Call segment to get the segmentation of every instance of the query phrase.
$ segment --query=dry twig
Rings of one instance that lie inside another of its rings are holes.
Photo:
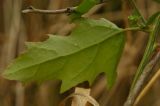
[[[23,12],[21,13],[35,13],[48,14],[58,14],[67,13],[71,13],[77,8],[75,7],[69,7],[64,9],[54,10],[46,10],[38,9],[32,6],[30,6],[26,9],[21,11]]]
[[[160,57],[160,51],[158,51],[153,58],[146,66],[143,72],[135,86],[134,89],[132,89],[128,97],[126,102],[125,102],[124,106],[133,106],[133,105],[135,101],[137,96],[142,88],[142,87],[144,84],[146,80],[155,66],[158,61],[159,61]]]
[[[135,105],[137,105],[139,102],[145,95],[153,85],[157,80],[160,76],[160,68],[154,75],[147,85],[145,87],[140,93],[137,98],[134,104]]]
[[[22,10],[22,13],[33,13],[46,14],[60,14],[67,13],[71,13],[75,11],[77,7],[70,7],[62,9],[54,10],[48,10],[38,9],[32,6],[30,6],[26,9]],[[106,2],[108,2],[108,0],[99,0],[101,1],[97,4],[102,4]]]

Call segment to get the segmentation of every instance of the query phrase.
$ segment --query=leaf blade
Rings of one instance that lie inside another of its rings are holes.
[[[47,40],[43,42],[29,44],[28,52],[19,57],[4,73],[6,78],[13,80],[28,81],[40,81],[54,79],[60,79],[64,82],[62,82],[61,92],[63,92],[79,83],[88,80],[91,84],[99,73],[103,72],[107,73],[109,86],[113,85],[116,75],[116,67],[123,49],[124,43],[124,37],[121,29],[116,26],[110,22],[103,19],[99,20],[81,19],[78,27],[72,32],[70,36],[66,37],[58,36],[52,36]]]

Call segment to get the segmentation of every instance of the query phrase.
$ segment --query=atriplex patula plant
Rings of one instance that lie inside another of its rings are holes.
[[[147,46],[144,55],[135,75],[128,98],[124,106],[132,106],[145,80],[149,73],[155,65],[160,57],[159,49],[155,54],[154,57],[152,55],[156,48],[158,43],[156,39],[160,32],[160,12],[156,13],[146,20],[142,15],[133,0],[128,0],[133,9],[133,14],[129,16],[130,23],[132,23],[130,27],[125,29],[119,28],[111,22],[105,19],[101,19],[97,20],[84,17],[82,16],[94,6],[100,3],[106,3],[102,0],[84,0],[80,5],[76,7],[72,7],[64,9],[56,10],[42,10],[30,7],[22,12],[25,13],[30,13],[28,12],[37,13],[42,13],[53,14],[68,13],[70,14],[71,22],[75,23],[76,27],[69,36],[66,37],[62,36],[50,35],[48,40],[41,42],[35,43],[31,42],[27,43],[28,50],[23,54],[18,57],[6,70],[3,75],[6,78],[13,80],[18,80],[23,82],[34,81],[40,82],[45,80],[58,79],[62,80],[61,93],[80,83],[87,80],[92,83],[98,74],[105,72],[107,76],[108,88],[112,87],[116,78],[116,68],[125,44],[125,36],[124,32],[129,30],[134,31],[143,31],[149,34],[149,38]]]

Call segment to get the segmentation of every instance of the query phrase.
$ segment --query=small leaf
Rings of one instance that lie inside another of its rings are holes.
[[[154,0],[155,2],[160,3],[160,0]]]
[[[87,12],[95,5],[99,2],[101,1],[99,0],[83,0],[83,2],[77,7],[76,12],[83,14]]]
[[[105,72],[107,76],[108,86],[111,87],[115,81],[116,75],[116,68],[122,52],[124,44],[124,39],[123,30],[119,28],[112,23],[104,19],[99,20],[85,19],[80,19],[79,24],[76,29],[74,29],[70,36],[50,36],[49,39],[43,42],[33,43],[28,43],[28,49],[25,53],[20,56],[8,67],[4,73],[4,77],[5,77],[11,80],[18,80],[23,82],[34,81],[42,81],[54,79],[58,79],[62,80],[61,92],[65,91],[79,83],[85,81],[89,81],[91,84],[99,73]]]
[[[154,23],[156,19],[160,14],[160,12],[158,12],[154,13],[152,16],[151,15],[147,21],[146,25],[150,25]]]
[[[83,0],[81,4],[76,8],[75,13],[74,11],[71,15],[71,18],[72,20],[82,17],[80,16],[86,13],[94,6],[101,1],[99,0]]]
[[[129,17],[128,16],[129,22],[131,27],[135,27],[139,26],[139,22],[141,18],[141,17],[134,9],[132,13]]]

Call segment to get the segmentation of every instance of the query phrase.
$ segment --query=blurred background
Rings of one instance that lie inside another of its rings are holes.
[[[69,23],[69,16],[66,14],[49,15],[43,14],[22,14],[21,10],[26,8],[31,5],[37,8],[44,9],[59,9],[78,5],[81,0],[0,0],[0,74],[4,71],[8,64],[12,62],[14,58],[15,58],[26,49],[25,44],[26,41],[32,41],[36,42],[38,41],[42,41],[48,38],[47,35],[48,34],[68,35],[73,28],[73,25]],[[107,90],[106,85],[106,80],[104,74],[99,75],[91,87],[91,95],[99,102],[100,106],[122,106],[128,94],[130,85],[134,74],[141,59],[145,48],[148,37],[146,33],[138,32],[131,32],[126,32],[127,40],[123,54],[120,63],[118,67],[118,77],[115,85],[111,90]],[[68,95],[74,91],[72,89],[62,94],[59,94],[60,84],[61,86],[61,81],[48,81],[41,84],[30,83],[24,86],[20,82],[7,80],[0,76],[0,106],[58,106],[60,102]],[[108,2],[104,4],[99,5],[93,8],[86,16],[97,19],[102,17],[107,19],[113,22],[122,28],[129,27],[128,18],[127,18],[130,14],[131,9],[128,4],[125,0],[108,0]],[[160,78],[154,84],[150,90],[141,100],[138,104],[138,106],[160,106]],[[137,4],[145,18],[147,18],[154,13],[160,10],[160,5],[154,0],[137,0]],[[88,87],[88,83],[84,82],[78,86],[84,87]]]

